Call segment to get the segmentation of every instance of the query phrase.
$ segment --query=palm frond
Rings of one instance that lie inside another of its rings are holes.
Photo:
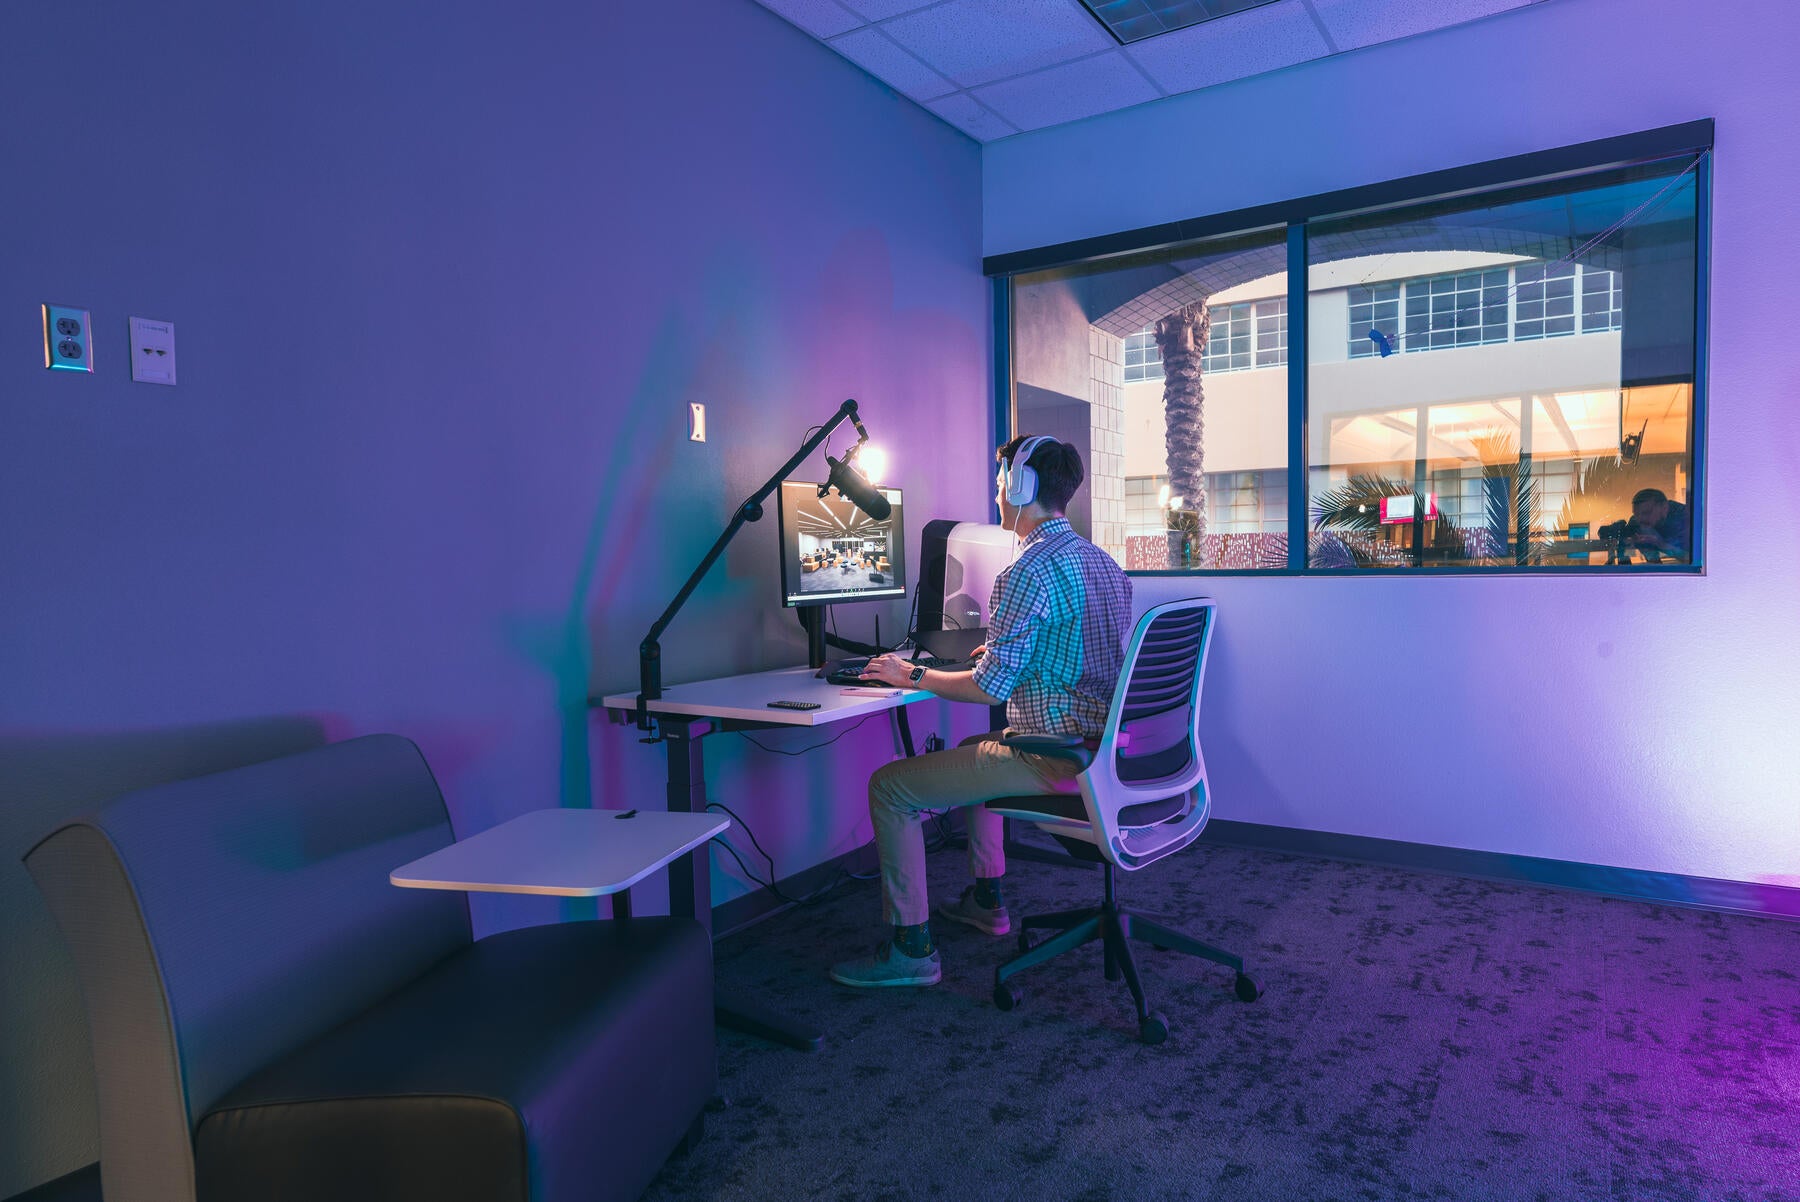
[[[1317,530],[1376,532],[1380,527],[1380,499],[1398,496],[1416,496],[1411,483],[1383,476],[1359,474],[1351,477],[1342,484],[1314,495],[1311,505],[1312,527]]]

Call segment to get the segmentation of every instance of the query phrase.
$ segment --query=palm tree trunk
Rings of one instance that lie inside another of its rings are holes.
[[[1210,328],[1210,311],[1204,303],[1191,305],[1159,319],[1154,330],[1164,369],[1165,438],[1171,495],[1183,497],[1186,516],[1178,526],[1172,516],[1171,526],[1187,534],[1186,561],[1198,557],[1206,531],[1206,492],[1203,465],[1204,420],[1203,413],[1202,358]]]

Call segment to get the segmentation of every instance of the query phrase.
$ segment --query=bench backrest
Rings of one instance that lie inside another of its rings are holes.
[[[374,735],[222,773],[145,789],[62,826],[27,853],[26,862],[73,954],[85,1001],[98,1081],[103,1189],[108,1202],[191,1202],[193,1195],[192,1127],[211,1103],[250,1073],[365,1008],[471,940],[465,895],[394,888],[388,871],[453,841],[441,792],[416,745],[396,735]]]

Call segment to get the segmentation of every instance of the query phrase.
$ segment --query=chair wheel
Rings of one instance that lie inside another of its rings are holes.
[[[1236,977],[1234,985],[1235,994],[1239,1001],[1248,1003],[1256,1001],[1262,994],[1263,989],[1260,983],[1253,977],[1248,974],[1240,972]]]
[[[993,997],[996,1007],[1002,1011],[1010,1011],[1021,1005],[1024,999],[1024,992],[1021,986],[1006,982],[999,982],[994,986]]]
[[[1163,1043],[1168,1035],[1167,1019],[1161,1013],[1151,1013],[1139,1021],[1139,1039],[1143,1044],[1153,1046]]]

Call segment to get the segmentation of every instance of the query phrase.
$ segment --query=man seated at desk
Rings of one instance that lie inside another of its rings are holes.
[[[950,700],[1006,706],[1010,733],[1080,734],[1093,747],[1100,736],[1120,671],[1132,613],[1132,584],[1112,557],[1075,533],[1063,512],[1083,478],[1082,460],[1074,446],[1041,436],[1015,438],[999,449],[998,499],[1002,520],[1021,540],[1016,558],[995,580],[987,641],[973,670],[932,670],[889,654],[871,660],[863,676],[898,686],[925,689]],[[1011,931],[1002,891],[1004,820],[980,804],[995,797],[1077,791],[1075,762],[1014,750],[991,732],[966,740],[957,748],[899,760],[878,769],[869,782],[869,802],[880,860],[884,918],[894,929],[873,955],[834,965],[829,976],[841,984],[862,987],[931,985],[941,980],[941,959],[930,930],[921,810],[964,807],[967,818],[969,862],[974,882],[955,905],[940,905],[938,915],[998,937]]]

